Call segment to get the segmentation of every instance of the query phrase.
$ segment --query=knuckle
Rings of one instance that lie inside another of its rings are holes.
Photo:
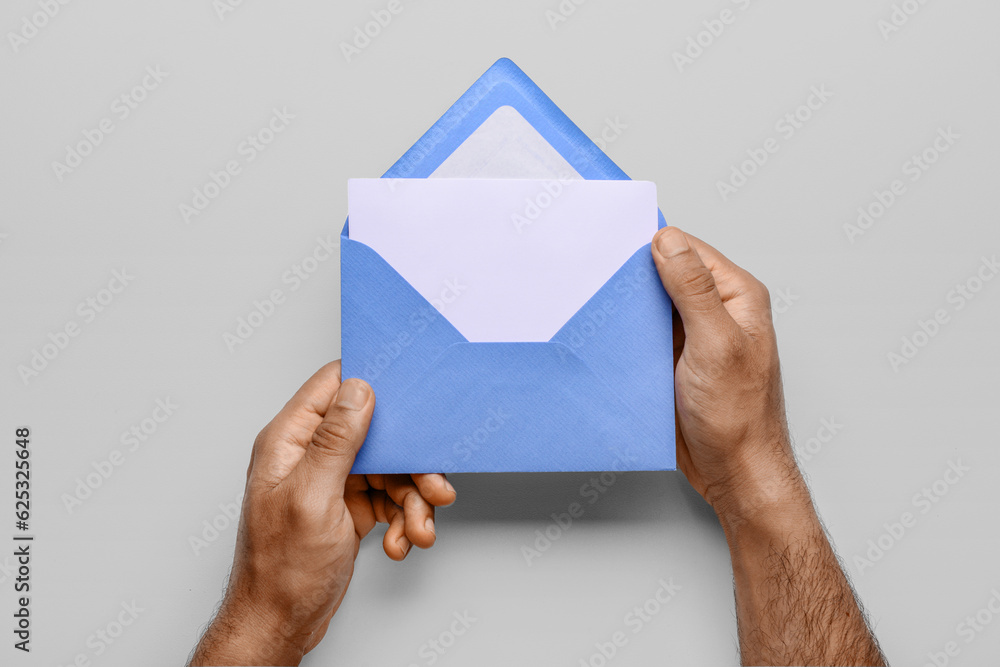
[[[758,299],[770,307],[771,301],[772,299],[770,291],[765,284],[756,278],[752,278],[753,290]]]
[[[271,426],[269,424],[262,428],[256,437],[254,443],[254,449],[258,450],[267,444],[271,437]]]
[[[400,492],[398,504],[404,508],[408,507],[417,508],[422,499],[422,497],[416,488],[412,486],[406,486]]]
[[[351,423],[339,421],[323,421],[316,429],[313,434],[312,443],[321,449],[333,452],[339,452],[345,449],[354,439],[357,431]]]
[[[707,267],[697,267],[691,269],[684,274],[681,279],[681,286],[685,294],[690,297],[703,298],[712,294],[716,289],[716,282],[714,276]]]

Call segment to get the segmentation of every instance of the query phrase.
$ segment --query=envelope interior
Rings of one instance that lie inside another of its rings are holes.
[[[430,176],[440,178],[552,179],[583,179],[580,175],[518,111],[511,106],[502,106],[492,113]]]

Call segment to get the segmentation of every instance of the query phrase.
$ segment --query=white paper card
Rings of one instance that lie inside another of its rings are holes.
[[[455,326],[471,342],[546,342],[578,311],[637,250],[650,242],[658,226],[655,184],[641,181],[485,179],[349,179],[349,237],[372,248]]]

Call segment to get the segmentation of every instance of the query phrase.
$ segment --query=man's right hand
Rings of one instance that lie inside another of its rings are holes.
[[[675,321],[675,383],[678,465],[695,489],[713,506],[725,531],[732,559],[741,655],[744,664],[792,664],[885,665],[885,661],[815,511],[807,487],[795,461],[788,433],[769,293],[761,283],[710,246],[674,227],[658,231],[651,251],[663,284],[674,302],[680,322]]]
[[[652,247],[655,265],[682,322],[675,326],[675,390],[677,409],[677,464],[695,489],[713,506],[723,522],[728,518],[743,519],[758,508],[791,499],[808,502],[789,441],[769,292],[762,283],[706,243],[672,226],[658,231]]]

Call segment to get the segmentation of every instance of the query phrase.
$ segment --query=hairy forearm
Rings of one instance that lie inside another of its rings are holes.
[[[742,506],[720,515],[732,556],[741,657],[744,665],[886,665],[885,660],[815,511],[804,482],[796,472],[779,480],[765,482],[763,492],[750,494]]]
[[[230,609],[224,603],[219,613],[209,626],[196,648],[189,663],[189,667],[237,665],[274,665],[279,666],[298,665],[302,657],[302,652],[274,639],[281,635],[254,621],[252,615],[245,615]]]

